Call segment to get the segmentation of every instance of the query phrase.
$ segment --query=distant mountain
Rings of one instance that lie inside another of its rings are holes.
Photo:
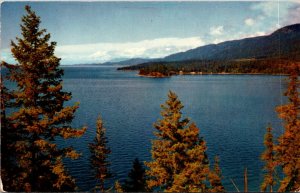
[[[266,58],[272,58],[280,56],[283,57],[290,57],[294,58],[296,57],[300,58],[300,24],[295,24],[293,25],[287,26],[277,30],[270,35],[244,39],[238,40],[228,41],[217,44],[212,44],[200,47],[183,52],[170,55],[162,59],[167,62],[175,61],[196,60],[227,60],[246,59],[250,59],[257,58],[255,59]]]
[[[200,47],[183,52],[170,55],[164,58],[133,65],[118,68],[118,70],[139,70],[139,74],[145,76],[153,76],[156,74],[167,76],[184,73],[190,74],[191,73],[246,73],[281,74],[287,74],[287,69],[282,67],[288,66],[290,61],[300,61],[300,24],[294,24],[277,30],[269,35],[243,39],[223,42],[218,44],[212,44]]]
[[[78,64],[66,65],[62,65],[63,67],[74,66],[82,66],[80,67],[89,66],[127,66],[134,65],[138,64],[145,63],[153,61],[157,61],[159,59],[153,59],[137,58],[133,58],[131,59],[119,59],[115,61],[110,61],[102,63],[84,63]]]
[[[294,24],[279,29],[269,35],[243,39],[239,40],[226,41],[218,44],[211,44],[199,47],[183,52],[177,53],[167,56],[163,58],[149,59],[145,58],[136,58],[128,59],[120,61],[122,59],[118,59],[118,61],[112,61],[99,64],[91,64],[94,65],[108,65],[131,66],[140,64],[144,64],[154,62],[167,62],[182,61],[201,60],[228,61],[244,59],[250,59],[279,58],[277,57],[284,58],[295,59],[300,60],[300,24]]]
[[[133,59],[122,60],[124,61],[113,62],[109,61],[111,62],[107,62],[99,64],[97,65],[118,65],[122,66],[135,65],[143,63],[146,63],[151,61],[155,61],[157,59],[152,59],[136,58],[131,58]]]

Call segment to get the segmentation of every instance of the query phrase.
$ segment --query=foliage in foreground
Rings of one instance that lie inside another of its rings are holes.
[[[85,128],[79,129],[72,128],[70,124],[79,105],[69,106],[64,106],[65,102],[71,100],[71,93],[62,91],[62,80],[63,70],[59,68],[59,61],[61,60],[54,55],[55,42],[49,42],[50,34],[47,34],[45,29],[40,30],[39,26],[41,22],[39,17],[33,12],[29,6],[25,6],[27,15],[23,16],[21,26],[22,38],[17,38],[17,43],[12,41],[11,46],[11,50],[13,57],[17,60],[17,65],[12,65],[2,62],[9,70],[8,79],[17,85],[16,90],[3,90],[8,98],[0,98],[3,100],[2,104],[11,104],[6,107],[2,107],[3,109],[11,107],[12,113],[4,115],[0,118],[6,123],[2,127],[2,132],[5,136],[5,145],[1,146],[1,151],[2,162],[1,173],[3,177],[4,189],[8,191],[70,191],[75,190],[75,183],[73,178],[69,175],[64,166],[63,159],[66,158],[77,159],[80,155],[71,147],[59,148],[55,142],[59,138],[65,139],[72,138],[77,138],[83,135]],[[10,163],[9,167],[6,163]]]
[[[120,183],[118,182],[120,181],[116,181],[114,185],[114,188],[115,192],[124,192]]]
[[[128,179],[125,182],[123,186],[123,189],[127,192],[143,192],[147,191],[146,186],[146,177],[145,170],[142,163],[140,162],[138,158],[135,158],[135,160],[133,162],[132,168],[129,173],[128,175]]]
[[[279,116],[284,122],[284,132],[278,139],[278,145],[275,146],[277,164],[282,167],[283,172],[285,176],[281,181],[279,190],[280,192],[295,191],[300,189],[300,99],[299,95],[300,83],[298,77],[300,70],[300,63],[293,63],[290,67],[289,83],[285,95],[288,99],[288,104],[280,106],[277,109]]]
[[[274,145],[272,132],[272,128],[269,126],[266,131],[264,142],[266,149],[261,156],[261,159],[266,162],[265,163],[264,169],[265,173],[264,175],[264,179],[261,185],[261,190],[262,192],[266,192],[268,190],[271,192],[273,192],[273,188],[276,182],[276,175],[275,177],[276,171],[276,165],[275,158]]]
[[[105,180],[112,176],[108,168],[110,164],[108,160],[108,156],[111,152],[109,148],[107,146],[107,142],[108,144],[107,138],[105,134],[106,130],[103,126],[103,122],[100,116],[99,116],[97,120],[96,127],[96,137],[94,138],[94,142],[89,144],[89,146],[91,154],[91,160],[90,158],[92,168],[94,169],[95,177],[98,182],[97,188],[102,192],[106,191],[105,190],[104,183],[105,185]]]
[[[219,172],[215,172],[214,175],[210,175],[209,161],[206,152],[207,147],[204,139],[199,137],[199,130],[194,123],[190,124],[190,120],[187,118],[181,119],[181,110],[183,106],[176,94],[170,91],[166,103],[161,106],[162,108],[161,114],[163,118],[157,121],[154,125],[157,131],[155,133],[156,139],[152,141],[152,150],[151,152],[153,161],[149,162],[146,162],[146,166],[150,168],[146,172],[149,178],[147,182],[148,187],[169,192],[205,192],[217,187],[215,186],[221,186],[218,190],[223,188],[221,183],[214,183],[211,188],[208,183],[215,181],[209,178],[215,178]]]
[[[287,66],[287,68],[289,71],[289,81],[287,90],[284,95],[288,98],[288,103],[280,106],[276,109],[280,117],[284,123],[284,131],[281,136],[277,139],[277,144],[273,140],[272,128],[268,126],[264,142],[266,149],[263,153],[261,158],[265,163],[264,169],[265,171],[264,179],[261,186],[261,190],[264,191],[269,190],[271,193],[276,182],[278,177],[283,176],[280,180],[278,192],[291,192],[300,190],[300,143],[300,106],[299,89],[300,83],[298,79],[298,76],[300,72],[300,63],[292,63]],[[277,168],[279,168],[283,175],[277,175]]]
[[[78,105],[68,106],[63,105],[71,99],[71,93],[62,91],[62,80],[63,70],[59,68],[59,59],[54,54],[56,42],[49,42],[51,36],[43,29],[39,30],[40,18],[26,5],[27,14],[22,19],[22,38],[17,38],[17,43],[12,42],[12,53],[18,64],[13,66],[3,62],[1,63],[9,69],[8,79],[18,85],[14,91],[6,88],[1,79],[1,173],[5,190],[12,191],[74,191],[76,187],[74,180],[68,173],[63,164],[63,159],[68,158],[75,159],[80,156],[72,147],[58,148],[55,142],[58,138],[66,139],[81,137],[86,129],[75,129],[70,126]],[[152,161],[145,164],[150,168],[146,173],[149,178],[146,183],[145,171],[139,161],[135,160],[132,170],[129,174],[129,181],[124,182],[126,191],[143,191],[151,189],[177,192],[182,191],[197,192],[201,191],[218,192],[225,191],[221,182],[222,178],[218,157],[215,159],[214,169],[210,169],[208,158],[206,154],[206,144],[203,138],[199,137],[199,128],[187,118],[181,119],[181,113],[182,105],[175,93],[170,92],[168,101],[162,107],[162,119],[157,121],[154,126],[158,130],[155,134],[157,139],[153,141],[152,152]],[[300,119],[299,79],[300,67],[299,63],[294,63],[290,66],[290,80],[286,94],[290,103],[278,107],[277,111],[284,122],[284,133],[279,137],[277,145],[273,141],[272,128],[268,127],[264,142],[266,149],[261,158],[266,162],[264,169],[266,173],[261,187],[262,191],[272,191],[276,181],[275,179],[276,167],[281,167],[284,175],[278,191],[295,191],[300,189]],[[108,169],[109,163],[107,157],[110,152],[101,118],[98,118],[96,136],[94,142],[89,145],[92,154],[91,162],[95,171],[95,176],[98,180],[100,190],[105,192],[104,181],[112,175]],[[223,66],[218,63],[209,67],[209,71],[231,71],[236,72],[241,69],[254,73],[258,72],[277,73],[278,69],[273,69],[269,62],[264,64],[266,68],[257,65],[257,61],[244,61],[247,68],[242,67],[239,63],[232,63],[228,66]],[[207,70],[204,63],[191,65],[189,71]],[[118,180],[113,188],[117,192],[124,192]],[[157,67],[165,73],[171,70],[161,66]]]

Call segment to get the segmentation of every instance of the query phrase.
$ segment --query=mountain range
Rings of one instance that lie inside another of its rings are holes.
[[[157,62],[155,61],[164,62],[184,61],[193,60],[212,60],[221,61],[225,60],[227,61],[243,59],[253,59],[276,58],[286,58],[294,60],[300,60],[300,24],[294,24],[279,29],[268,35],[229,41],[224,42],[216,44],[211,44],[199,47],[183,52],[177,53],[167,56],[163,58],[151,59],[145,59],[139,58],[127,60],[115,63],[113,64],[126,65],[135,65],[150,62]]]

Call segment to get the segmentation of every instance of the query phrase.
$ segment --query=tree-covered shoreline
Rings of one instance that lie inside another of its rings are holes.
[[[291,61],[292,60],[284,59],[270,58],[268,59],[251,59],[228,61],[223,61],[201,60],[182,61],[172,62],[153,62],[145,63],[137,65],[118,68],[118,70],[130,71],[133,70],[138,71],[138,75],[152,77],[156,75],[159,75],[155,77],[168,77],[174,75],[195,75],[218,74],[222,75],[227,74],[255,74],[284,75],[288,75],[288,67]]]

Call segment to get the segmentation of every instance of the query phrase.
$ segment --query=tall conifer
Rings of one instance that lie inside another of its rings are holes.
[[[105,136],[106,130],[103,126],[103,122],[100,116],[99,116],[97,120],[96,127],[96,136],[93,143],[90,143],[89,146],[91,154],[91,159],[90,157],[91,164],[95,171],[95,177],[99,183],[96,185],[96,189],[98,189],[102,192],[106,191],[105,190],[105,180],[112,176],[108,168],[110,164],[108,160],[108,156],[111,152],[111,151],[107,146],[108,140],[107,142],[107,137]]]
[[[119,193],[124,192],[122,187],[120,183],[118,182],[120,181],[116,181],[114,185],[114,192],[118,192]]]
[[[194,123],[190,124],[190,120],[186,118],[182,119],[182,115],[181,110],[183,106],[176,94],[170,91],[168,95],[168,99],[165,104],[161,106],[162,108],[161,114],[163,118],[157,121],[154,125],[157,131],[155,133],[156,139],[152,141],[152,161],[145,164],[150,168],[146,172],[149,178],[147,182],[148,187],[171,192],[199,192],[208,191],[208,175],[210,171],[209,166],[209,161],[206,152],[207,147],[205,141],[199,137],[199,130]]]
[[[275,158],[274,145],[272,132],[272,128],[270,127],[271,126],[267,127],[267,132],[266,132],[264,141],[265,147],[266,148],[262,155],[261,154],[261,158],[265,163],[264,169],[265,171],[264,180],[261,186],[261,191],[266,192],[264,191],[268,191],[273,192],[273,188],[275,184],[275,168],[276,170]]]
[[[211,186],[209,191],[212,192],[225,192],[225,189],[221,181],[222,179],[222,175],[221,170],[219,164],[219,158],[216,156],[214,160],[214,164],[212,172],[211,170],[208,177]]]
[[[275,148],[276,152],[276,159],[278,163],[283,169],[284,177],[281,181],[279,191],[283,191],[283,192],[299,190],[300,188],[300,107],[299,88],[300,84],[298,78],[300,71],[300,63],[292,63],[289,67],[289,82],[287,90],[285,94],[288,98],[288,104],[280,106],[277,109],[279,116],[284,122],[284,133],[280,136],[278,140],[278,144]]]
[[[16,136],[17,136],[12,130],[8,121],[7,116],[6,109],[9,108],[9,102],[12,98],[11,94],[10,94],[8,89],[5,86],[3,80],[3,76],[1,76],[0,89],[1,87],[1,143],[1,177],[3,180],[4,185],[5,183],[4,189],[9,190],[13,189],[11,188],[17,186],[17,166],[14,164],[15,156],[16,158],[14,144],[17,140]],[[1,65],[2,69],[3,67],[3,62]],[[14,176],[9,176],[12,175]]]
[[[27,14],[22,19],[21,29],[22,38],[16,38],[17,43],[11,41],[11,52],[17,63],[16,65],[6,65],[9,70],[9,79],[17,84],[17,88],[12,93],[14,97],[14,112],[7,116],[7,120],[10,122],[11,128],[18,136],[17,142],[15,140],[14,147],[16,152],[15,161],[20,172],[18,174],[18,187],[13,187],[8,191],[69,191],[74,190],[75,186],[74,180],[67,172],[63,163],[64,158],[76,159],[80,155],[71,147],[59,148],[55,142],[60,137],[64,139],[81,137],[85,131],[85,128],[79,129],[72,128],[70,124],[78,107],[78,103],[73,106],[66,106],[63,104],[71,99],[71,93],[62,91],[62,80],[63,70],[59,68],[60,59],[54,56],[55,42],[49,42],[50,36],[45,29],[39,29],[41,20],[29,6],[25,7]],[[8,175],[13,177],[13,174]]]
[[[145,170],[142,163],[141,164],[138,158],[137,158],[133,161],[133,165],[131,170],[128,175],[128,179],[125,181],[124,186],[124,190],[127,192],[145,192],[146,190],[146,181]]]

